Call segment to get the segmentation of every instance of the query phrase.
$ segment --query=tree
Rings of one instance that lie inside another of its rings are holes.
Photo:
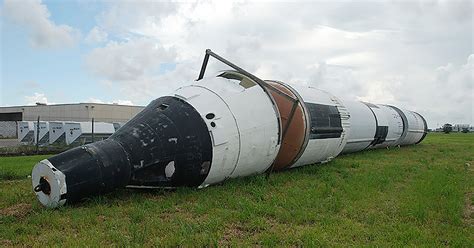
[[[451,132],[453,128],[451,124],[447,123],[443,125],[443,132],[447,134]]]
[[[468,133],[469,131],[470,130],[466,127],[463,127],[462,129],[462,133]]]

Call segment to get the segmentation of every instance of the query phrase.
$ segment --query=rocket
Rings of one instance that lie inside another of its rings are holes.
[[[420,114],[393,106],[354,101],[343,101],[328,92],[311,87],[296,86],[273,80],[263,80],[207,49],[198,79],[191,84],[178,89],[171,94],[156,99],[112,135],[108,139],[74,148],[41,161],[34,166],[32,173],[33,190],[41,204],[49,208],[53,208],[80,201],[85,198],[106,193],[122,187],[158,188],[194,187],[203,188],[229,179],[279,171],[301,166],[327,162],[342,153],[349,153],[371,149],[416,144],[421,142],[427,134],[427,123]],[[204,76],[210,56],[233,68],[208,77]]]

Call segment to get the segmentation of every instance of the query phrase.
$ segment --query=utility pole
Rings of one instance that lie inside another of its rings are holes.
[[[92,118],[92,124],[91,122],[92,126],[92,144],[95,140],[93,139],[95,138],[94,135],[94,118]]]
[[[39,140],[40,124],[40,116],[37,117],[36,133],[36,154],[39,154]]]

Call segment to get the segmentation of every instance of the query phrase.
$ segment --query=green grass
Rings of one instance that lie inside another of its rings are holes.
[[[119,190],[108,195],[92,198],[78,205],[64,207],[57,210],[44,209],[36,200],[27,177],[33,165],[46,156],[0,158],[0,245],[48,246],[52,245],[77,246],[101,246],[105,245],[134,246],[140,245],[181,246],[254,245],[275,246],[413,246],[435,247],[439,246],[474,247],[474,217],[472,212],[474,203],[474,134],[435,134],[431,133],[423,143],[415,146],[378,150],[342,156],[327,164],[310,166],[274,174],[267,180],[263,175],[229,181],[223,184],[200,190],[187,188],[182,188],[175,191],[155,191]]]
[[[0,182],[6,180],[25,179],[31,174],[32,168],[36,163],[43,159],[47,158],[52,155],[38,155],[34,156],[10,157],[0,157]]]

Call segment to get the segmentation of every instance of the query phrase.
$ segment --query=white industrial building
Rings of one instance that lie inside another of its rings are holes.
[[[36,121],[39,116],[41,121],[49,122],[51,121],[72,122],[91,122],[93,117],[95,122],[118,123],[124,123],[132,118],[144,108],[143,106],[138,106],[111,104],[89,103],[78,103],[76,104],[55,104],[53,105],[39,104],[31,106],[22,106],[0,107],[0,138],[18,138],[18,131],[19,122],[24,121]]]
[[[76,104],[58,104],[50,105],[40,104],[32,106],[22,106],[0,107],[0,121],[36,121],[39,115],[42,121],[75,121],[82,122],[89,121],[93,118],[99,122],[126,122],[134,116],[144,108],[143,106],[136,106],[112,104],[86,103],[78,103]]]

